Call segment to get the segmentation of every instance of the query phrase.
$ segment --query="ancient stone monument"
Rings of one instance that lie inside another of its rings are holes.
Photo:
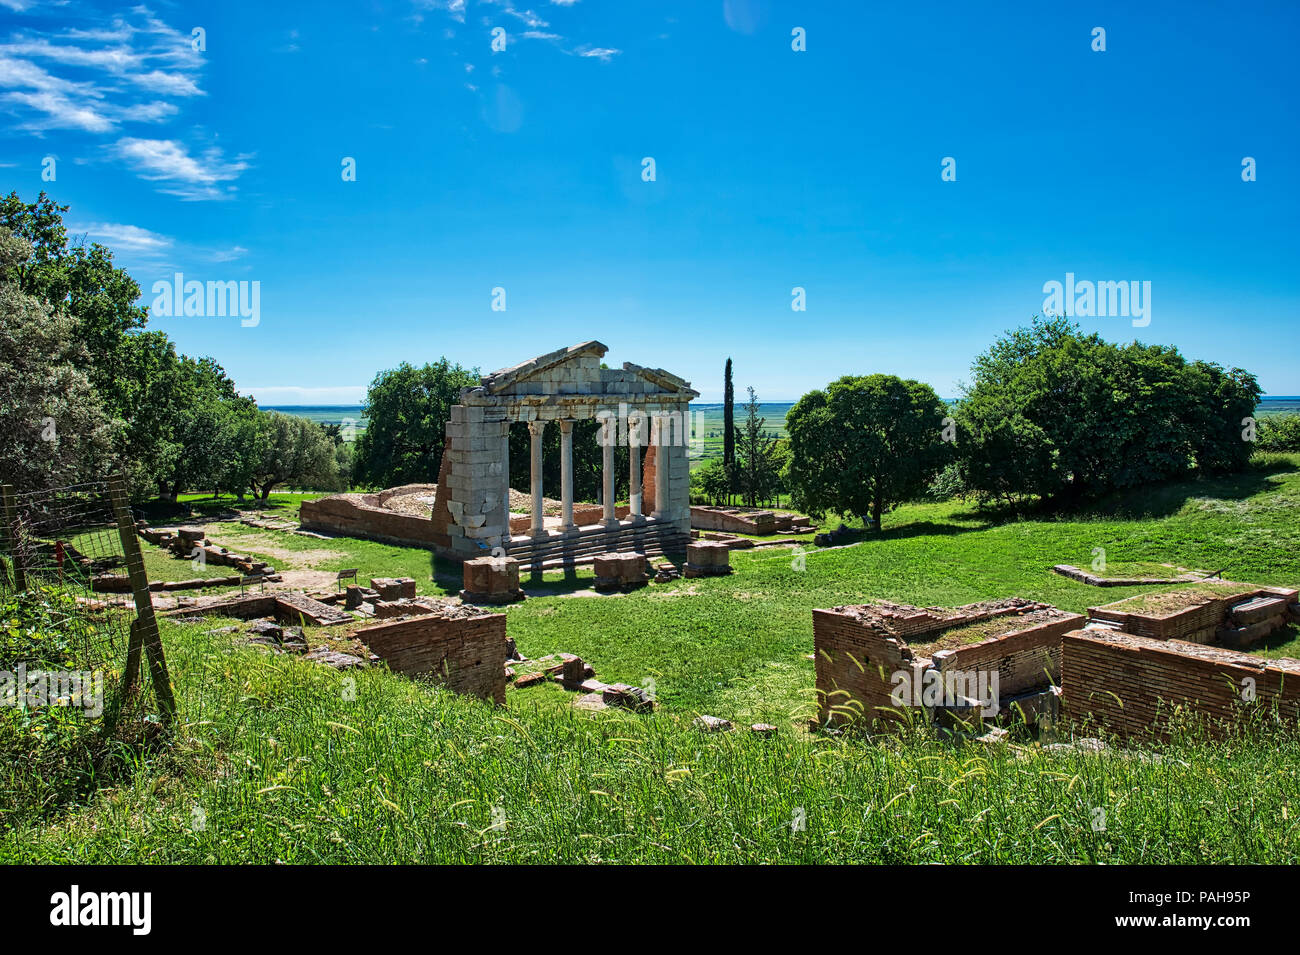
[[[479,386],[462,390],[460,403],[452,407],[433,515],[437,530],[435,549],[458,559],[508,555],[533,566],[615,551],[685,549],[690,527],[688,442],[689,402],[698,395],[685,380],[662,370],[624,363],[620,370],[600,367],[608,347],[594,340],[543,355],[483,377]],[[573,434],[575,421],[591,419],[601,422],[598,439],[603,449],[603,507],[595,524],[578,524],[573,497]],[[509,428],[512,422],[526,422],[531,433],[531,518],[525,533],[511,534],[509,502]],[[542,436],[549,425],[561,433],[562,514],[548,522],[543,515]],[[615,508],[615,448],[622,443],[630,448],[630,508],[625,518],[618,517]],[[641,449],[648,446],[655,448],[653,510],[643,512]]]

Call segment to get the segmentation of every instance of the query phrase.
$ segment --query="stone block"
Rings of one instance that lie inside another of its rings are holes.
[[[731,572],[729,561],[730,548],[724,543],[709,541],[700,541],[687,544],[687,562],[685,568],[685,576],[690,577],[725,575]]]
[[[516,558],[486,556],[463,561],[463,582],[462,599],[473,602],[494,603],[506,603],[524,599],[524,594],[520,587],[520,564]]]

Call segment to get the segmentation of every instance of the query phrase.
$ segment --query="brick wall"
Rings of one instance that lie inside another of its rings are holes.
[[[497,612],[463,617],[425,616],[367,627],[357,631],[356,635],[395,672],[431,677],[433,681],[458,692],[505,704],[506,616]]]
[[[907,641],[939,635],[945,630],[990,618],[1007,617],[1007,631],[1017,628],[1017,608],[986,610],[959,608],[950,616],[899,605],[883,605],[889,629],[855,618],[851,607],[840,610],[813,609],[815,658],[820,721],[836,724],[857,719],[876,722],[900,719],[899,708],[891,699],[895,672],[936,668],[943,672],[998,672],[999,695],[1003,698],[1048,685],[1060,675],[1062,635],[1084,623],[1084,617],[1074,614],[955,649],[938,651],[933,659],[916,656]],[[1042,604],[1027,603],[1019,611],[1054,609]]]
[[[1082,626],[1086,618],[1077,614],[1071,614],[1059,620],[1045,623],[1003,636],[997,636],[979,643],[940,652],[934,655],[934,663],[941,671],[988,672],[997,671],[1000,697],[1004,698],[1045,686],[1059,684],[1061,673],[1062,639],[1065,634]],[[1008,621],[1008,626],[1014,626],[1014,621]]]
[[[440,533],[433,519],[413,516],[386,509],[377,505],[377,495],[345,494],[301,503],[299,519],[303,529],[417,547],[448,546],[448,535]]]
[[[813,609],[816,674],[820,720],[836,724],[861,719],[871,722],[899,718],[883,710],[893,709],[891,673],[912,666],[912,654],[903,641],[872,629],[848,615],[833,610]]]
[[[1062,710],[1073,719],[1092,718],[1101,726],[1124,737],[1168,736],[1163,722],[1174,705],[1188,706],[1208,719],[1213,730],[1222,733],[1225,724],[1246,716],[1251,705],[1243,700],[1244,679],[1253,679],[1255,699],[1266,706],[1276,702],[1283,713],[1293,719],[1300,715],[1300,660],[1265,659],[1227,650],[1178,641],[1165,641],[1113,631],[1077,630],[1062,638]]]

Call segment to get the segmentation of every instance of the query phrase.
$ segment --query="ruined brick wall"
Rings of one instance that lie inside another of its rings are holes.
[[[836,724],[861,719],[871,722],[898,718],[885,710],[896,708],[890,697],[893,687],[891,673],[912,667],[912,654],[901,640],[875,631],[846,614],[824,609],[813,609],[814,647],[820,721]]]
[[[999,695],[1003,698],[1049,685],[1061,672],[1061,640],[1065,633],[1083,624],[1085,618],[1074,613],[1017,630],[1019,616],[1035,612],[1062,613],[1047,605],[1030,601],[1008,600],[1004,607],[977,604],[941,612],[882,602],[870,608],[878,616],[876,626],[855,616],[855,608],[813,609],[815,658],[820,721],[836,724],[860,718],[873,723],[900,719],[899,707],[890,699],[895,687],[894,674],[900,671],[924,672],[934,666],[942,672],[998,672]],[[917,655],[909,644],[936,638],[945,631],[968,624],[1006,616],[1008,633],[962,647],[936,652],[933,659]]]
[[[1075,630],[1062,638],[1062,712],[1075,719],[1090,717],[1106,729],[1125,737],[1168,736],[1163,720],[1177,704],[1211,720],[1211,728],[1221,733],[1225,724],[1242,719],[1253,705],[1276,703],[1283,714],[1295,720],[1300,714],[1300,661],[1283,659],[1270,660],[1228,650],[1177,641],[1165,641],[1106,630]],[[1253,681],[1254,704],[1248,703],[1242,696],[1248,679]]]
[[[999,695],[1004,698],[1050,685],[1060,684],[1061,675],[1062,639],[1065,634],[1082,626],[1086,619],[1076,613],[1055,621],[1045,623],[1003,636],[997,636],[976,644],[939,652],[934,655],[934,664],[942,671],[997,672]]]
[[[1296,591],[1287,588],[1265,587],[1251,587],[1247,585],[1236,596],[1212,598],[1172,613],[1160,616],[1128,612],[1117,608],[1123,601],[1088,609],[1090,617],[1115,623],[1126,633],[1161,640],[1177,639],[1197,643],[1213,642],[1218,629],[1227,623],[1230,610],[1233,605],[1258,596],[1281,596],[1289,603],[1296,600]]]
[[[364,628],[355,634],[395,672],[429,677],[450,689],[505,705],[506,615],[498,613],[485,613],[452,617],[433,614]]]
[[[444,546],[449,542],[446,533],[440,533],[434,520],[405,514],[378,506],[378,495],[344,494],[303,502],[300,507],[299,520],[303,529],[373,540],[405,546],[427,547]]]

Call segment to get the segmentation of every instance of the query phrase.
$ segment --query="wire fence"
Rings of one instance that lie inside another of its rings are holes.
[[[151,600],[149,585],[122,479],[112,479],[43,491],[18,493],[8,486],[0,487],[3,510],[0,543],[0,671],[6,691],[3,703],[18,708],[61,707],[70,717],[96,722],[114,738],[133,738],[147,733],[151,725],[171,725],[177,711]]]

